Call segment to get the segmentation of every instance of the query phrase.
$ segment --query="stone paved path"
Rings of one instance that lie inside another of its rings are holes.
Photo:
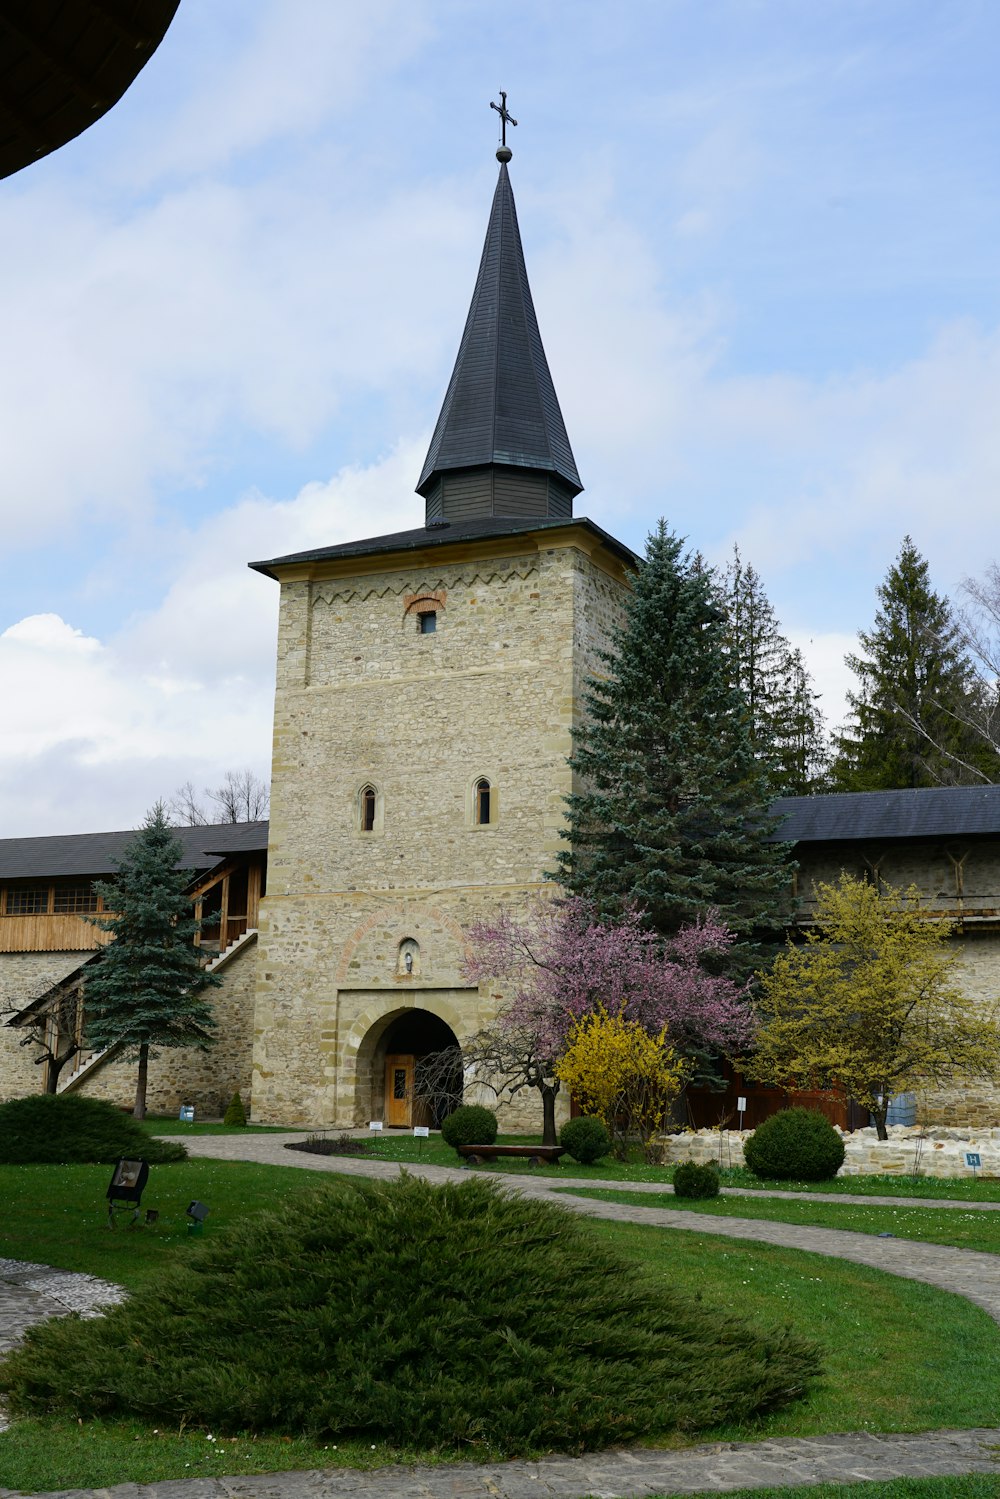
[[[48,1499],[336,1499],[364,1495],[368,1499],[546,1499],[639,1499],[643,1496],[730,1492],[738,1488],[984,1473],[1000,1474],[1000,1428],[913,1434],[849,1434],[747,1443],[706,1444],[676,1452],[636,1449],[530,1462],[386,1468],[368,1472],[350,1470],[177,1480],[146,1485],[124,1484],[101,1490],[63,1490]],[[689,1211],[613,1204],[561,1194],[554,1199],[570,1210],[593,1216],[768,1243],[844,1258],[963,1294],[1000,1322],[1000,1256],[854,1233],[751,1220],[702,1217]],[[11,1344],[32,1320],[72,1309],[92,1309],[121,1295],[116,1288],[86,1277],[0,1260],[0,1351]],[[184,1142],[192,1155],[290,1166],[316,1171],[382,1178],[395,1177],[401,1169],[397,1163],[347,1157],[320,1157],[284,1149],[285,1142],[302,1135],[188,1136]],[[498,1177],[509,1190],[551,1201],[555,1187],[623,1187],[623,1183],[576,1179],[576,1178]],[[463,1178],[456,1168],[414,1165],[405,1169],[434,1182]],[[899,1200],[819,1194],[820,1200],[899,1204]],[[662,1185],[626,1184],[629,1191],[663,1193]],[[1000,1205],[956,1202],[950,1206],[998,1211]],[[0,1487],[0,1499],[24,1499],[13,1491]],[[940,1199],[916,1205],[944,1206]],[[3,1478],[0,1436],[0,1484]],[[747,1193],[756,1196],[797,1194]]]

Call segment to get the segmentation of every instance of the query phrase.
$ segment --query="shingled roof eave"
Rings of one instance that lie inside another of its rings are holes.
[[[626,566],[636,567],[643,559],[630,548],[585,516],[575,516],[568,518],[527,518],[495,517],[462,524],[453,523],[432,525],[406,531],[248,563],[249,568],[278,581],[281,576],[274,569],[397,552],[403,554],[431,547],[519,536],[541,531],[582,527],[591,533]]]

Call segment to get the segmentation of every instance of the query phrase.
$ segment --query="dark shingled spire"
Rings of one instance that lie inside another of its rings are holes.
[[[506,164],[503,154],[478,276],[457,359],[416,490],[426,499],[426,521],[469,519],[488,516],[571,518],[573,498],[582,488],[539,333],[526,272],[513,195]]]

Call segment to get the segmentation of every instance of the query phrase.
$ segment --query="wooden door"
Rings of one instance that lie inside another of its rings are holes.
[[[414,1055],[387,1055],[385,1067],[385,1122],[387,1126],[408,1127],[412,1126]]]

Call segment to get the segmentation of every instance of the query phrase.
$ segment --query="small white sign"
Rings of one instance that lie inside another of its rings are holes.
[[[980,1153],[974,1152],[965,1152],[965,1162],[967,1166],[974,1169],[981,1168],[981,1158]]]
[[[383,1121],[373,1121],[375,1120],[369,1122],[369,1130],[372,1132],[382,1132],[383,1128]]]
[[[413,1129],[413,1134],[414,1138],[429,1138],[430,1129],[426,1126],[415,1126]]]
[[[737,1110],[741,1113],[745,1112],[747,1107],[747,1100],[745,1096],[740,1096],[737,1100]]]

